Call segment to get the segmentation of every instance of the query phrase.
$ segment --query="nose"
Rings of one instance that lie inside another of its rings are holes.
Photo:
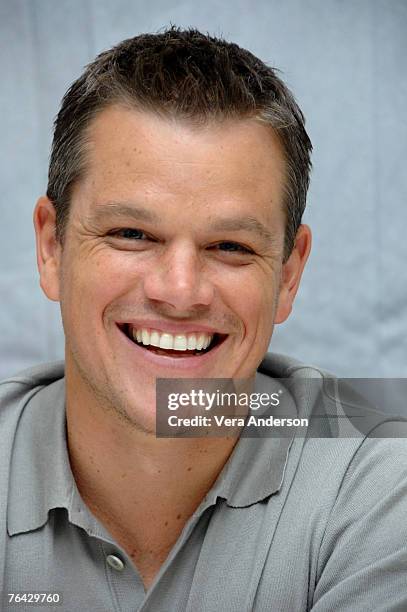
[[[185,316],[197,307],[210,306],[214,296],[214,286],[206,276],[202,259],[194,244],[179,242],[165,248],[160,255],[156,257],[146,273],[144,280],[144,287],[145,295],[151,300],[168,304],[178,311],[182,311]]]

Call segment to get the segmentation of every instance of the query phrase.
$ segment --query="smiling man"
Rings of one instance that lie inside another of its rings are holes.
[[[151,111],[128,108],[128,104],[117,102],[100,111],[87,130],[86,167],[83,178],[73,185],[69,214],[62,243],[55,241],[56,211],[50,198],[40,199],[35,213],[42,287],[49,298],[60,301],[66,338],[66,389],[80,398],[72,407],[81,422],[93,403],[109,408],[125,417],[138,430],[150,433],[155,428],[155,378],[187,375],[194,378],[244,378],[252,376],[266,353],[273,326],[288,316],[310,245],[309,229],[303,225],[298,231],[291,255],[284,263],[284,157],[276,135],[255,118],[227,118],[199,126],[182,117],[165,117]]]
[[[393,610],[407,609],[405,546],[393,526],[405,520],[407,453],[403,441],[363,437],[331,440],[292,436],[247,438],[242,436],[160,437],[156,435],[156,379],[245,379],[270,388],[275,378],[297,380],[296,413],[308,415],[314,402],[310,379],[324,380],[324,373],[285,357],[266,354],[274,326],[288,318],[311,247],[310,229],[301,223],[309,181],[311,145],[301,112],[291,94],[272,69],[240,47],[199,33],[172,28],[162,34],[137,36],[100,55],[66,93],[56,120],[47,194],[39,199],[34,215],[41,286],[47,297],[60,303],[66,346],[64,363],[41,365],[5,381],[1,387],[1,494],[6,503],[0,516],[3,610],[29,604],[27,597],[46,593],[41,605],[61,605],[64,610],[218,611]]]

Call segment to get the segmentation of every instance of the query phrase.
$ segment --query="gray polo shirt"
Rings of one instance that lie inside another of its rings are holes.
[[[284,437],[241,438],[216,482],[186,525],[150,589],[146,593],[134,563],[84,505],[70,469],[66,440],[63,363],[35,367],[0,384],[0,583],[3,600],[1,610],[47,609],[42,604],[9,603],[10,593],[61,594],[62,604],[48,603],[48,608],[72,612],[148,612],[243,612],[247,611],[302,612],[407,611],[407,423],[399,423],[400,438],[352,438],[344,439]],[[298,414],[307,415],[315,398],[309,380],[325,376],[318,369],[307,367],[282,356],[268,355],[257,378],[264,387],[272,377],[298,378]]]

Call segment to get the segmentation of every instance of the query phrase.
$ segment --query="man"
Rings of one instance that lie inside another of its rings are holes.
[[[47,297],[60,303],[66,342],[65,364],[39,366],[2,383],[1,488],[3,499],[1,545],[3,609],[30,606],[29,595],[46,594],[39,604],[67,610],[240,611],[407,610],[405,527],[407,451],[403,440],[356,438],[329,440],[299,437],[156,437],[156,379],[247,379],[268,386],[278,377],[298,381],[297,412],[306,414],[313,402],[311,378],[324,379],[321,372],[280,356],[265,356],[274,326],[288,318],[311,246],[310,229],[301,223],[309,181],[311,144],[305,130],[303,116],[289,91],[271,68],[240,47],[190,30],[171,29],[161,34],[138,36],[100,55],[66,93],[56,120],[47,194],[38,201],[34,215],[41,286]]]

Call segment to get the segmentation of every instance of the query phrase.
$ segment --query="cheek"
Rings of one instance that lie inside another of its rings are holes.
[[[112,273],[108,266],[100,261],[84,261],[81,257],[80,261],[71,262],[64,272],[61,284],[61,311],[64,322],[64,326],[69,325],[71,330],[71,335],[89,330],[99,323],[105,307],[111,300],[118,288],[117,286],[120,281],[120,275]]]
[[[93,302],[95,307],[106,304],[115,297],[132,287],[132,285],[137,286],[140,275],[135,266],[124,257],[120,257],[113,253],[107,252],[93,257],[82,259],[72,266],[68,284],[72,289],[79,300],[83,302]]]
[[[241,313],[244,313],[244,320],[249,322],[249,326],[255,327],[267,325],[273,321],[273,315],[275,310],[277,297],[274,280],[271,276],[258,278],[248,277],[240,282],[240,288],[236,293],[236,300],[239,305]]]

